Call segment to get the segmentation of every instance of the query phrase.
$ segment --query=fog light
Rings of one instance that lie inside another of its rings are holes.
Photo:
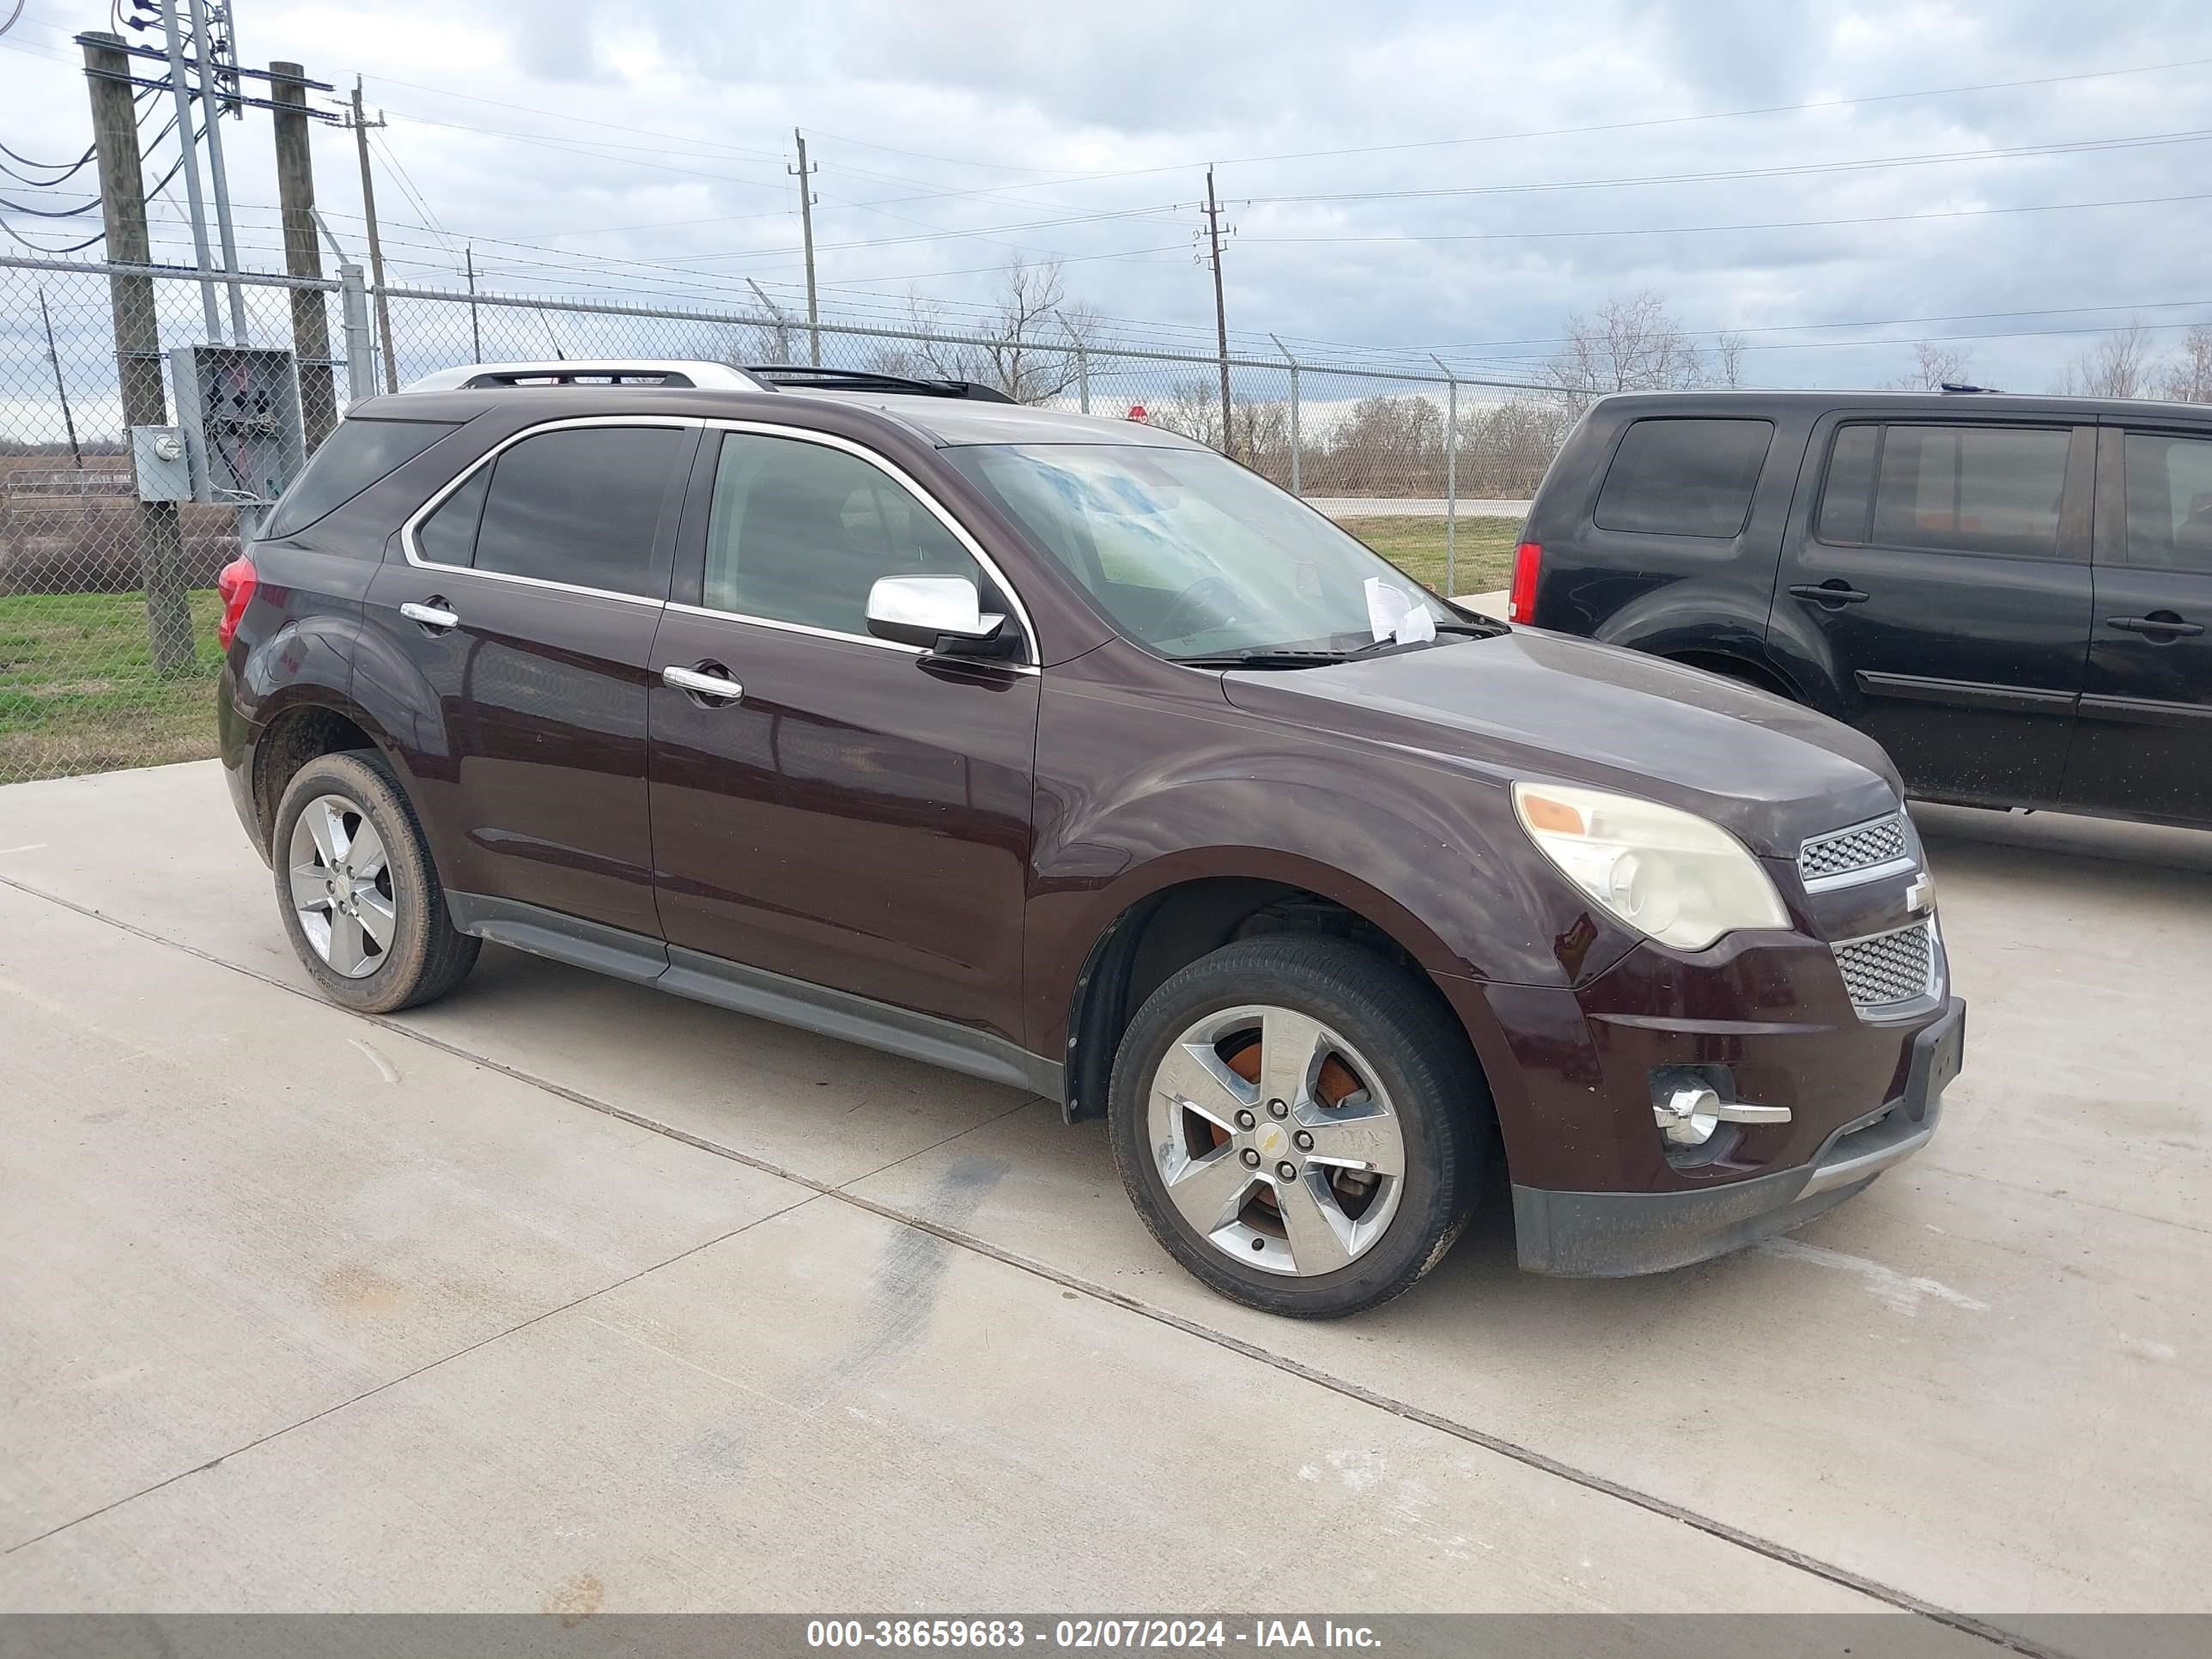
[[[1667,1141],[1681,1146],[1698,1146],[1710,1139],[1718,1127],[1722,1102],[1717,1091],[1708,1086],[1691,1085],[1654,1094],[1654,1118]]]

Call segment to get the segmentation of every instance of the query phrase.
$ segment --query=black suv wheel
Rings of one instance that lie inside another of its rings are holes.
[[[1116,1059],[1108,1110],[1117,1161],[1135,1206],[1161,1244],[1196,1277],[1230,1298],[1274,1313],[1316,1318],[1352,1314],[1401,1294],[1441,1260],[1469,1218],[1479,1180],[1489,1098],[1470,1054],[1429,988],[1402,967],[1355,945],[1328,937],[1277,937],[1243,940],[1214,951],[1172,976],[1149,998],[1130,1025]]]
[[[441,997],[460,982],[475,963],[482,942],[453,928],[421,825],[387,763],[372,751],[349,751],[313,759],[291,779],[278,807],[272,841],[272,863],[280,910],[290,943],[325,994],[341,1005],[363,1012],[391,1012]]]

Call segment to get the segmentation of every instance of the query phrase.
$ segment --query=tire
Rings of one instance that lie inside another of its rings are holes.
[[[1462,1031],[1421,976],[1375,953],[1334,937],[1280,935],[1234,942],[1183,968],[1152,994],[1130,1024],[1115,1058],[1109,1102],[1109,1129],[1123,1180],[1136,1209],[1163,1248],[1203,1283],[1229,1299],[1273,1313],[1304,1318],[1338,1317],[1374,1307],[1403,1292],[1441,1261],[1472,1216],[1492,1115],[1489,1095]]]
[[[276,816],[271,860],[280,915],[294,949],[325,995],[341,1006],[364,1013],[389,1013],[436,1000],[457,987],[477,962],[482,941],[453,927],[439,878],[418,819],[390,766],[373,750],[327,754],[307,762],[287,784]],[[362,848],[364,831],[374,837],[374,848]]]

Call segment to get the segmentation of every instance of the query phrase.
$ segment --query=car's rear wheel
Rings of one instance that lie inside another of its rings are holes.
[[[1278,936],[1237,941],[1175,974],[1149,998],[1127,1030],[1115,1068],[1109,1112],[1116,1158],[1133,1203],[1160,1243],[1200,1279],[1233,1300],[1280,1314],[1322,1318],[1354,1313],[1401,1294],[1441,1260],[1471,1215],[1489,1110],[1488,1097],[1464,1038],[1425,982],[1397,963],[1334,937]]]
[[[481,941],[453,928],[420,823],[386,763],[372,751],[349,751],[312,759],[291,780],[278,806],[272,843],[276,890],[287,933],[304,964],[330,999],[358,1012],[386,1013],[441,997],[465,978],[477,959]]]

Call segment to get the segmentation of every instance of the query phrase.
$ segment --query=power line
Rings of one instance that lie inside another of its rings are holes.
[[[1413,243],[1577,239],[1623,235],[1716,234],[1752,230],[1835,228],[1875,224],[2175,204],[2212,199],[2212,191],[2159,197],[2111,199],[2087,202],[1937,210],[1914,214],[1881,215],[1824,219],[1664,227],[1635,227],[1539,231],[1253,237],[1247,240],[1278,244],[1363,243]]]
[[[1228,157],[1220,165],[1255,165],[1285,161],[1311,160],[1646,129],[2002,90],[2012,90],[2198,67],[2212,63],[2212,56],[2013,80],[1971,83],[1664,117],[1381,144]],[[555,119],[661,138],[697,148],[720,149],[780,161],[781,157],[711,141],[487,99],[434,86],[395,80],[391,83]],[[1070,175],[1060,183],[1200,170],[1204,161],[1188,161],[1152,167]],[[997,165],[954,161],[954,165]]]
[[[1843,173],[1974,161],[2039,158],[2061,155],[2128,150],[2212,140],[2212,128],[2166,133],[1845,161],[1609,178],[1394,190],[1245,197],[1239,199],[1249,205],[1343,203],[1469,197],[1710,182]]]
[[[1947,96],[1984,91],[2020,89],[2078,81],[2144,74],[2212,64],[2212,57],[2014,80],[1967,84],[1676,116],[1358,147],[1228,158],[1224,165],[1317,159],[1514,141],[1534,138],[1632,131],[1722,120],[1849,107],[1859,105]]]

